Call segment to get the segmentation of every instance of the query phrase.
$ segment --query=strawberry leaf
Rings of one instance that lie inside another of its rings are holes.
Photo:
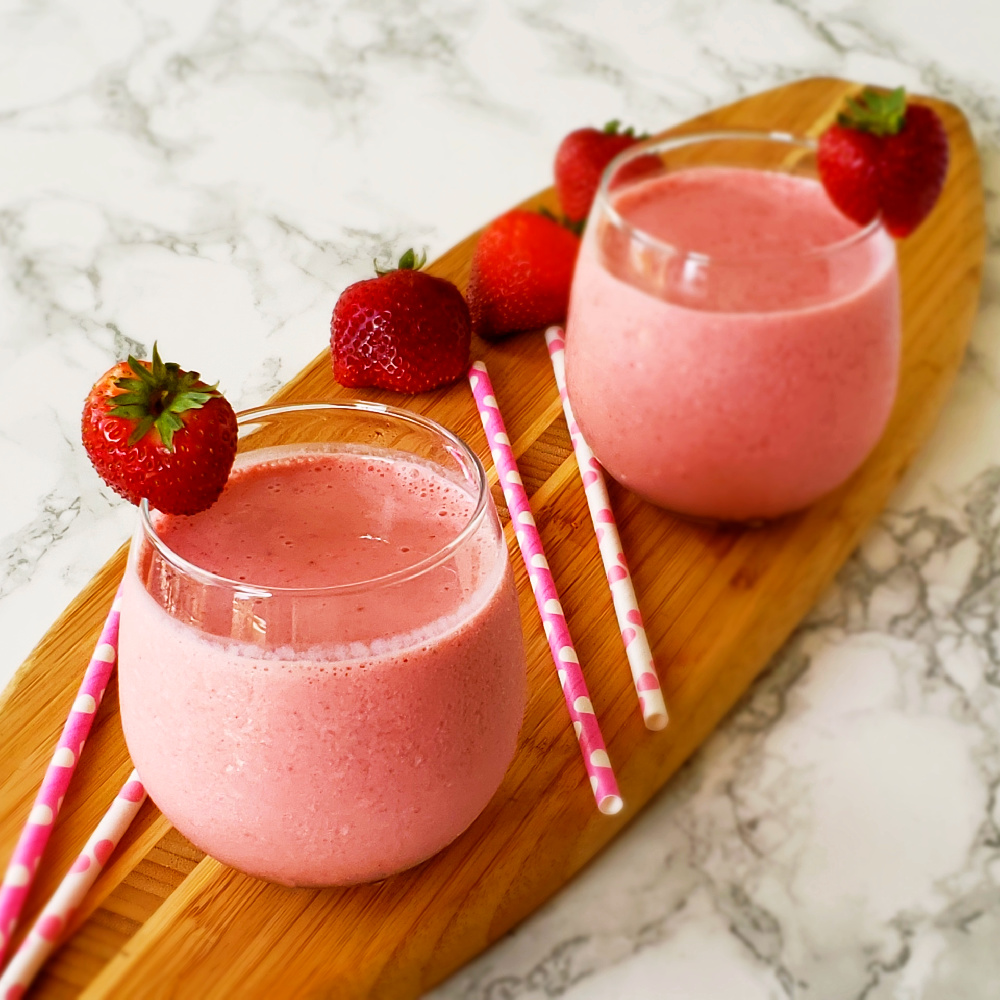
[[[426,252],[422,252],[418,258],[413,249],[409,248],[400,258],[398,265],[398,270],[419,270],[426,264]]]
[[[135,374],[139,383],[149,386],[155,385],[156,378],[153,373],[148,367],[131,355],[128,355],[128,366]],[[121,386],[125,380],[119,379],[116,384]],[[137,380],[127,380],[133,382]]]
[[[131,404],[145,404],[147,396],[145,392],[137,390],[116,395],[110,402],[113,407],[119,407]]]
[[[109,413],[114,416],[118,416],[128,419],[140,420],[149,414],[148,407],[142,402],[132,402],[130,403],[118,404],[109,408]]]
[[[398,270],[419,270],[426,264],[427,256],[425,250],[418,257],[413,249],[409,248],[399,259],[397,267],[393,267],[383,268],[379,266],[377,259],[373,259],[373,263],[376,275],[380,277],[393,271]]]
[[[211,399],[214,394],[206,392],[189,392],[178,396],[170,402],[167,408],[167,412],[178,414],[190,410],[200,408]]]
[[[897,134],[905,123],[906,97],[905,89],[901,87],[886,94],[871,88],[867,88],[856,98],[848,98],[846,102],[846,110],[838,115],[837,121],[842,127],[851,128],[881,137]]]
[[[173,436],[175,432],[181,430],[184,425],[183,420],[175,414],[169,410],[163,412],[155,422],[156,428],[167,451],[173,451]]]
[[[129,446],[134,445],[145,436],[154,424],[155,420],[153,416],[148,413],[140,419],[130,435],[128,441]]]
[[[108,408],[112,415],[137,421],[128,439],[130,445],[137,443],[155,426],[166,450],[173,451],[173,435],[184,427],[184,421],[178,414],[203,407],[212,397],[220,395],[216,384],[209,386],[201,384],[199,372],[182,370],[178,364],[163,362],[154,343],[151,362],[146,364],[129,355],[127,365],[136,378],[122,377],[115,380],[115,387],[122,391],[109,399]]]
[[[624,129],[621,128],[621,121],[618,119],[614,119],[607,122],[602,129],[603,133],[609,135],[622,135],[634,138],[640,141],[649,138],[649,133],[637,133],[634,127],[630,126]]]

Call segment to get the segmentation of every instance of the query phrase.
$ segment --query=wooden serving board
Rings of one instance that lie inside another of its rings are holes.
[[[947,187],[930,220],[899,248],[903,284],[904,346],[900,395],[884,438],[863,468],[844,487],[806,511],[758,530],[703,526],[677,519],[612,486],[613,500],[673,720],[665,732],[650,734],[642,725],[542,336],[525,334],[498,344],[474,343],[474,355],[487,359],[626,802],[624,813],[607,818],[596,811],[521,561],[513,556],[528,650],[530,695],[517,756],[487,811],[454,844],[426,864],[378,884],[348,889],[293,890],[256,881],[201,855],[148,802],[68,930],[67,942],[40,977],[30,996],[105,998],[414,998],[501,936],[560,888],[628,823],[720,721],[819,596],[856,545],[934,425],[963,355],[976,310],[984,248],[983,198],[976,150],[964,116],[951,105],[931,101],[946,123],[953,152]],[[124,546],[53,625],[0,699],[0,863],[7,862],[124,567]],[[20,928],[24,932],[130,770],[113,687],[104,701]],[[790,84],[707,114],[671,131],[740,126],[818,135],[855,85],[830,78]],[[453,428],[491,461],[471,395],[463,384],[403,401]],[[330,399],[346,394],[333,382],[326,351],[275,397],[284,400]],[[445,254],[429,269],[464,287],[475,233]],[[529,203],[554,204],[549,190]],[[373,391],[368,398],[400,401]]]

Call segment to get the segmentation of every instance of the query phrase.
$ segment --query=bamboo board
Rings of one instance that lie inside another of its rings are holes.
[[[542,337],[528,334],[496,344],[473,343],[473,355],[487,359],[627,804],[616,818],[596,812],[522,565],[513,557],[528,651],[530,695],[517,756],[487,811],[451,847],[418,868],[375,885],[338,890],[293,890],[256,881],[201,855],[148,802],[71,924],[64,944],[28,996],[42,998],[297,998],[416,997],[494,941],[560,888],[628,823],[724,716],[815,601],[860,539],[934,425],[962,358],[976,311],[985,240],[978,157],[966,121],[956,107],[932,101],[949,131],[953,161],[943,198],[926,224],[899,248],[903,285],[904,351],[900,394],[885,436],[865,466],[844,487],[803,513],[756,530],[698,525],[673,518],[611,484],[614,504],[673,720],[665,733],[652,734],[642,726]],[[6,862],[27,813],[124,566],[124,546],[57,620],[0,698],[0,864]],[[22,934],[129,773],[113,684],[96,722],[22,922]],[[783,86],[687,122],[672,132],[724,127],[777,129],[815,135],[831,121],[852,83],[816,78]],[[405,400],[410,408],[433,416],[473,443],[490,469],[489,454],[470,393],[461,385]],[[333,382],[325,352],[277,395],[282,400],[330,399],[346,394]],[[464,287],[475,233],[434,262],[430,270]],[[371,391],[366,397],[399,403],[399,397]],[[549,190],[528,203],[555,205]],[[503,519],[503,497],[493,489]]]

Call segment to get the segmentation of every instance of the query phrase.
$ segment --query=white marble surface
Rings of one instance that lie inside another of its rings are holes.
[[[0,617],[2,685],[62,608],[128,534],[133,512],[99,484],[78,443],[79,409],[90,382],[128,349],[162,351],[218,379],[237,407],[259,403],[324,347],[331,304],[342,287],[368,272],[372,256],[414,243],[436,253],[548,179],[553,148],[568,129],[618,116],[654,131],[719,103],[801,76],[830,73],[936,93],[964,107],[981,142],[992,244],[973,344],[941,426],[861,549],[767,674],[692,762],[621,839],[545,909],[431,995],[437,1000],[541,1000],[547,998],[958,1000],[1000,997],[1000,433],[1000,7],[992,0],[617,0],[488,0],[252,0],[229,2],[130,0],[0,0]]]

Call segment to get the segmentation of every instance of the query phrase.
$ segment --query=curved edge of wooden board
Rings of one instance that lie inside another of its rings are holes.
[[[675,722],[663,735],[648,734],[638,721],[630,686],[599,677],[591,686],[629,809],[613,820],[595,813],[552,677],[522,571],[518,578],[531,662],[538,667],[521,747],[501,792],[467,834],[430,863],[376,886],[318,892],[264,885],[205,859],[84,990],[86,997],[188,995],[267,995],[277,982],[301,995],[326,995],[335,980],[338,996],[412,997],[444,977],[543,903],[620,831],[717,724],[814,601],[858,541],[932,428],[960,362],[976,310],[985,239],[978,162],[968,125],[957,108],[931,101],[944,116],[952,141],[954,168],[941,204],[918,235],[900,247],[907,340],[904,364],[907,386],[880,447],[849,485],[807,511],[757,532],[712,531],[657,518],[656,537],[678,579],[653,609],[651,635]],[[4,858],[24,817],[79,675],[67,670],[41,694],[45,662],[85,662],[122,568],[121,550],[59,618],[0,698],[0,803],[0,858]],[[740,101],[669,131],[689,131],[723,122],[730,127],[754,127],[771,120],[792,131],[820,132],[854,84],[825,79],[802,81]],[[524,385],[523,396],[554,395],[540,338],[520,337],[497,345],[477,343],[474,350],[489,360],[516,441],[528,452],[541,432],[559,424],[558,407],[511,398],[511,376],[526,356],[538,372]],[[68,800],[50,852],[52,875],[40,881],[31,903],[36,908],[112,796],[115,773],[128,765],[116,719],[109,708],[101,747],[113,774],[100,778],[93,763]],[[587,522],[581,492],[564,461],[532,499],[543,535]],[[325,352],[276,396],[280,399],[328,398],[336,393]],[[551,558],[558,579],[593,581],[593,560],[584,543],[562,545]],[[439,257],[429,269],[463,286],[477,233]],[[591,664],[616,655],[608,634],[577,634],[582,659]],[[628,517],[644,518],[641,502],[618,490],[614,497],[629,552],[639,543],[628,531]],[[572,623],[588,608],[585,587],[564,586],[564,604]],[[963,263],[946,286],[925,294],[945,254]],[[455,428],[489,457],[473,407]],[[715,560],[710,577],[700,578],[690,556],[697,546],[709,546]],[[632,565],[641,600],[657,592],[657,579],[642,565]],[[13,730],[33,726],[33,752],[10,769],[11,753],[25,750]],[[414,409],[434,413],[448,394],[448,390],[413,399]],[[116,878],[141,859],[140,837],[116,866]],[[526,205],[553,204],[550,189],[526,201]],[[304,939],[321,951],[304,953]],[[113,877],[101,891],[114,893]],[[721,606],[734,612],[719,620]]]

